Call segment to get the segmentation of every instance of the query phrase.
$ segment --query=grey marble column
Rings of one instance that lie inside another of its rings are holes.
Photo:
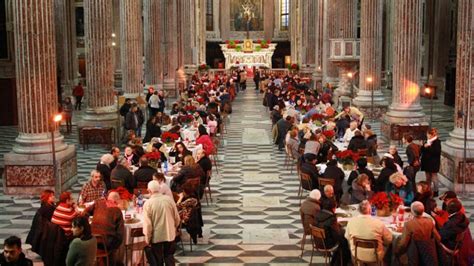
[[[13,2],[15,52],[16,80],[18,111],[18,129],[19,133],[12,151],[5,155],[5,172],[4,185],[6,194],[29,194],[40,191],[46,188],[51,189],[62,190],[63,184],[71,179],[76,173],[76,157],[74,145],[65,145],[63,136],[59,133],[57,125],[53,121],[53,116],[58,113],[57,92],[56,57],[56,48],[54,24],[54,0],[18,0]],[[53,160],[53,142],[55,147]],[[63,167],[63,163],[69,164]]]
[[[420,122],[425,119],[419,99],[420,91],[421,47],[422,27],[422,0],[396,0],[394,8],[394,33],[393,40],[394,44],[393,57],[393,83],[392,102],[385,117],[386,124]]]
[[[474,163],[472,162],[474,157],[474,119],[472,107],[474,103],[473,97],[474,93],[474,70],[474,47],[473,43],[474,21],[474,0],[459,0],[458,5],[457,42],[456,81],[456,92],[454,122],[454,130],[450,132],[448,140],[442,146],[443,151],[441,168],[440,172],[450,180],[453,185],[452,189],[459,191],[463,190],[464,176],[466,179],[466,185],[465,189],[470,192],[474,191]],[[467,171],[463,173],[464,147],[466,147]],[[468,116],[462,116],[461,114]]]
[[[57,58],[56,56],[57,62],[58,74],[63,93],[63,98],[72,94],[72,89],[77,77],[78,65],[76,53],[76,48],[77,44],[76,42],[75,19],[75,9],[74,0],[54,0],[55,12],[54,11],[55,20],[56,50]]]
[[[178,68],[178,42],[177,33],[178,29],[177,22],[177,0],[165,0],[160,2],[161,8],[160,16],[163,22],[160,28],[160,32],[162,36],[161,41],[160,61],[162,65],[163,73],[163,88],[168,96],[174,97],[177,93],[176,80],[176,76]]]
[[[112,0],[112,23],[113,27],[112,32],[113,33],[112,40],[113,45],[112,50],[112,61],[114,72],[114,87],[118,88],[122,88],[122,68],[121,47],[122,43],[121,42],[121,12],[120,8],[122,0]]]
[[[340,16],[337,9],[336,1],[332,0],[325,0],[324,5],[324,28],[323,59],[323,83],[329,83],[335,85],[338,81],[339,77],[337,68],[334,64],[329,61],[330,53],[330,39],[342,37],[343,36],[339,36],[339,30],[337,22]]]
[[[98,1],[94,0],[84,0],[85,24],[86,67],[87,94],[86,94],[88,106],[83,121],[93,123],[103,123],[107,121],[114,125],[117,118],[117,108],[114,102],[115,99],[113,90],[114,74],[112,43],[112,38],[111,33],[113,29],[112,20],[112,0],[106,0]]]
[[[145,71],[145,83],[148,85],[152,85],[156,86],[158,84],[162,81],[161,74],[162,76],[162,67],[160,59],[160,52],[161,48],[160,45],[162,37],[160,33],[160,29],[162,22],[160,3],[162,1],[156,0],[143,0],[144,6],[144,27]]]
[[[376,117],[380,117],[388,105],[381,90],[382,68],[382,48],[383,4],[383,0],[361,0],[361,34],[360,47],[361,45],[359,89],[356,97],[352,103],[362,109],[367,113],[371,112],[373,107],[374,112],[371,116],[377,113]],[[366,81],[371,78],[372,82]]]
[[[125,18],[121,20],[120,27],[121,54],[122,76],[122,87],[127,96],[138,96],[138,94],[143,93],[143,88],[141,82],[143,75],[143,57],[142,12],[142,0],[121,0],[120,5],[120,17]]]

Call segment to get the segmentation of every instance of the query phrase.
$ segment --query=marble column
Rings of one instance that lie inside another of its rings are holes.
[[[383,134],[390,137],[390,125],[393,124],[419,123],[424,121],[424,115],[420,101],[420,72],[421,64],[422,10],[422,0],[395,0],[394,14],[395,18],[394,20],[393,43],[393,81],[392,102],[387,113],[384,117],[382,128]]]
[[[380,118],[387,108],[388,103],[385,99],[381,89],[382,69],[382,50],[383,4],[383,0],[361,0],[361,18],[360,61],[359,90],[356,97],[352,103],[371,117],[376,117]],[[367,81],[368,78],[372,79],[372,83]],[[374,113],[371,113],[373,108]]]
[[[330,53],[330,39],[339,38],[339,30],[337,24],[337,22],[340,16],[337,9],[336,1],[332,0],[325,0],[324,5],[324,28],[323,59],[323,82],[324,84],[328,83],[334,86],[338,81],[338,70],[336,66],[329,61]]]
[[[114,74],[112,38],[113,23],[112,16],[112,0],[106,0],[100,1],[92,0],[84,0],[85,26],[86,69],[87,99],[87,106],[86,113],[80,126],[94,126],[98,125],[116,127],[117,125],[117,106],[115,105],[114,86]]]
[[[19,119],[18,124],[19,133],[12,151],[5,155],[5,171],[4,186],[6,194],[36,194],[45,189],[51,189],[61,191],[77,180],[77,171],[76,154],[74,145],[67,145],[54,122],[53,117],[58,111],[57,95],[56,52],[54,24],[54,0],[39,1],[35,0],[13,0],[15,49],[16,81]],[[52,148],[53,140],[54,135],[55,155],[57,159],[53,160]]]
[[[55,10],[54,14],[55,18],[56,49],[57,60],[58,76],[63,95],[58,95],[63,98],[72,95],[72,89],[76,82],[78,67],[76,52],[77,43],[76,42],[75,19],[75,9],[74,0],[54,0]]]
[[[122,43],[121,42],[121,10],[120,8],[122,0],[112,0],[112,30],[112,52],[112,61],[114,72],[114,87],[118,88],[122,88],[122,68],[121,47]]]
[[[474,86],[474,74],[473,70],[474,66],[474,38],[473,34],[474,28],[474,0],[458,0],[457,46],[456,77],[456,92],[454,122],[454,130],[449,134],[449,138],[442,146],[442,160],[440,172],[446,177],[451,190],[462,191],[463,187],[463,177],[465,177],[466,185],[466,190],[470,192],[474,192],[474,119],[472,106],[474,105]],[[466,146],[467,171],[463,172],[464,168],[463,164],[465,144]],[[463,114],[467,115],[467,122],[462,115]]]
[[[148,86],[152,86],[156,89],[158,85],[161,81],[162,69],[160,58],[160,53],[161,49],[160,45],[162,37],[160,33],[160,29],[162,22],[162,18],[160,14],[160,0],[144,0],[144,32],[145,52],[145,82]]]
[[[322,73],[323,64],[324,44],[324,19],[325,13],[324,15],[325,1],[323,0],[317,0],[316,7],[317,8],[316,13],[316,25],[315,48],[315,68],[313,74],[313,80],[315,80],[315,86],[317,81],[318,82],[322,81],[323,76]]]
[[[160,25],[161,41],[160,61],[162,65],[163,77],[163,89],[166,95],[173,97],[177,95],[176,77],[178,68],[178,39],[176,34],[178,30],[177,9],[177,0],[164,0],[160,1],[161,9],[159,16],[162,20],[162,24]]]
[[[198,64],[202,63],[206,63],[206,15],[205,11],[206,5],[206,0],[197,0],[199,7],[197,26],[198,30]],[[230,4],[229,0],[221,0],[220,3],[221,7],[221,11],[219,14],[219,18],[224,17],[224,21],[229,16],[225,17],[222,12],[224,12],[224,8],[222,6],[225,3]],[[227,22],[227,34],[230,34],[230,23]],[[221,23],[221,35],[223,30],[223,26],[224,27]],[[228,39],[229,37],[226,38],[222,37],[222,41]],[[228,12],[230,11],[225,11]]]
[[[289,26],[291,54],[291,64],[296,63],[301,65],[301,53],[302,51],[301,46],[302,30],[301,23],[302,17],[300,13],[301,10],[300,7],[302,0],[295,0],[290,2],[290,17]]]
[[[136,98],[139,94],[143,94],[143,88],[141,83],[143,75],[143,52],[142,19],[142,0],[120,0],[120,17],[125,18],[120,23],[120,39],[122,74],[122,87],[125,93],[125,96],[131,98]]]

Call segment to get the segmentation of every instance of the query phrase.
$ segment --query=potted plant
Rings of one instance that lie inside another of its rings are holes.
[[[288,64],[287,67],[290,72],[294,73],[298,71],[299,69],[299,65],[296,63],[291,63],[293,64]]]
[[[381,192],[377,192],[379,193],[376,193],[370,198],[369,202],[376,207],[377,211],[377,216],[388,216],[401,205],[403,204],[403,199],[397,195],[393,193]]]
[[[161,156],[160,152],[149,152],[144,155],[144,157],[148,159],[148,165],[156,169],[160,167],[160,160]]]
[[[202,65],[201,63],[198,67],[198,70],[202,72],[205,71],[209,70],[210,66],[204,63]]]
[[[175,133],[165,132],[161,135],[161,138],[162,142],[167,144],[167,146],[170,146],[170,144],[175,142],[175,141],[179,139],[179,135]]]
[[[343,165],[343,169],[347,171],[349,170],[353,170],[355,162],[359,159],[359,154],[350,150],[346,150],[344,151],[340,151],[336,153],[336,157],[341,164]]]

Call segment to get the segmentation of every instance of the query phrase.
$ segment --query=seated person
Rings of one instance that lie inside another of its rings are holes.
[[[357,165],[356,163],[357,168],[351,172],[348,179],[347,184],[349,187],[349,192],[351,192],[352,188],[352,184],[355,179],[361,174],[366,174],[369,178],[369,180],[373,191],[375,180],[375,178],[373,172],[367,168],[367,159],[363,157],[362,157],[357,160]]]
[[[413,215],[413,219],[404,223],[403,231],[400,241],[398,243],[398,248],[396,251],[397,254],[404,254],[407,250],[409,246],[411,241],[423,241],[427,242],[433,238],[440,240],[440,237],[436,229],[432,219],[424,216],[424,207],[422,203],[416,201],[411,204],[411,212]],[[431,254],[427,253],[428,250],[424,250],[423,253],[427,255],[422,258],[418,255],[418,265],[438,265],[437,253]],[[410,263],[415,263],[417,259],[412,256],[409,256]],[[434,246],[432,250],[437,250]],[[434,241],[430,243],[434,245]]]
[[[174,146],[174,150],[171,150],[169,154],[170,157],[174,156],[174,162],[172,160],[171,163],[183,162],[184,157],[191,155],[192,157],[192,152],[187,149],[183,142],[177,142]]]
[[[153,178],[153,176],[157,171],[156,169],[148,165],[148,160],[146,157],[142,156],[139,163],[139,168],[135,171],[133,176],[134,182],[134,187],[137,187],[137,183],[139,182],[146,183],[150,182]]]
[[[371,188],[371,183],[369,177],[365,174],[360,174],[354,182],[352,182],[351,204],[357,204],[372,197],[374,193]]]
[[[191,155],[189,155],[184,158],[184,164],[181,169],[175,177],[173,178],[171,186],[172,191],[176,192],[180,192],[181,190],[181,186],[185,183],[187,179],[199,177],[200,178],[205,175],[204,171],[202,169],[199,164],[196,163],[194,159]]]
[[[124,187],[131,193],[133,193],[134,186],[135,182],[132,174],[129,169],[130,165],[127,159],[126,158],[122,158],[121,160],[120,158],[118,165],[113,169],[111,173],[111,177],[112,189],[115,189],[119,187]]]
[[[129,165],[134,165],[138,164],[139,160],[140,157],[139,157],[134,153],[132,148],[131,146],[127,146],[124,151],[124,158],[128,161]]]
[[[398,172],[393,174],[389,177],[390,182],[386,185],[386,192],[388,193],[392,193],[396,194],[402,198],[406,206],[410,205],[414,198],[414,195],[413,190],[411,186],[411,182],[408,182],[408,179],[402,173]]]
[[[298,161],[301,156],[299,152],[299,144],[297,136],[298,134],[298,130],[296,129],[292,129],[294,130],[289,131],[289,137],[286,143],[287,147],[288,145],[290,155],[297,161]]]
[[[197,163],[202,169],[205,175],[201,177],[199,196],[202,198],[204,194],[204,190],[206,185],[206,179],[208,183],[209,182],[210,182],[212,166],[212,163],[208,156],[207,157],[204,151],[204,150],[201,149],[197,151],[196,157]]]
[[[306,234],[311,234],[309,224],[314,224],[316,214],[321,210],[320,202],[321,196],[321,192],[317,189],[315,189],[310,192],[308,197],[301,203],[300,212],[302,216],[303,214],[303,226]]]
[[[85,183],[82,188],[79,197],[79,205],[84,205],[82,204],[93,202],[103,197],[104,197],[106,190],[105,184],[102,180],[101,174],[100,172],[96,170],[92,170],[91,172],[91,176],[89,182]]]
[[[389,177],[393,174],[397,172],[397,168],[395,164],[393,159],[389,158],[383,158],[380,163],[383,167],[377,179],[376,179],[374,191],[376,192],[380,192],[385,191],[386,187],[389,182]]]
[[[349,220],[346,228],[345,237],[349,241],[352,255],[355,256],[355,250],[354,237],[360,238],[377,240],[378,243],[377,254],[380,259],[384,258],[385,252],[384,246],[389,246],[392,242],[393,235],[387,228],[384,223],[380,220],[371,216],[371,205],[369,201],[365,200],[359,204],[359,209],[360,215]],[[368,250],[368,249],[359,248],[358,253],[358,258],[368,261],[375,261],[376,259],[372,249]]]
[[[201,144],[207,156],[211,155],[214,151],[215,147],[214,148],[214,144],[210,136],[208,135],[206,127],[202,126],[204,125],[199,125],[198,128],[198,136],[196,140],[196,145],[197,145]]]
[[[353,150],[351,151],[357,152],[362,149],[366,149],[368,148],[367,143],[365,139],[360,130],[356,130],[354,133],[354,136],[350,139],[347,150]]]
[[[174,199],[173,193],[172,192],[168,185],[166,184],[166,180],[165,176],[161,173],[158,172],[153,175],[153,180],[151,181],[157,181],[158,186],[157,187],[155,183],[155,189],[153,190],[160,194],[166,195],[173,199]]]
[[[336,206],[336,201],[329,199],[323,199],[321,203],[321,210],[316,213],[315,220],[315,226],[324,229],[326,237],[325,240],[325,245],[328,250],[333,247],[337,244],[339,244],[339,247],[335,253],[334,251],[331,261],[331,265],[346,265],[350,260],[350,256],[348,244],[347,240],[344,237],[344,231],[341,226],[337,221],[337,218],[335,214]],[[343,262],[336,261],[341,257],[339,252],[343,252],[342,253]]]
[[[110,254],[109,258],[112,266],[116,260],[117,252],[123,241],[125,232],[124,227],[124,222],[121,210],[119,209],[118,204],[120,197],[117,192],[110,192],[106,200],[99,200],[87,211],[93,215],[91,226],[93,234],[99,234],[105,236],[107,243],[106,242],[107,249]]]
[[[449,217],[447,221],[443,225],[440,229],[441,241],[443,245],[452,250],[455,248],[456,242],[456,238],[459,234],[468,230],[469,225],[469,221],[465,214],[462,211],[462,204],[458,199],[454,199],[449,202],[447,206],[447,210]]]
[[[59,204],[56,208],[54,212],[52,217],[51,222],[60,226],[64,231],[66,236],[72,236],[71,225],[73,219],[78,215],[75,209],[74,202],[72,197],[71,192],[66,191],[62,192],[59,198]]]
[[[0,254],[0,265],[4,266],[33,266],[33,262],[29,259],[27,259],[25,255],[22,251],[21,244],[21,239],[15,236],[10,236],[4,240],[3,247],[3,253]]]
[[[351,121],[350,124],[349,128],[347,128],[344,135],[343,140],[344,143],[349,143],[351,139],[355,136],[355,132],[360,131],[357,127],[357,121]]]
[[[105,184],[107,189],[111,189],[111,184],[110,177],[112,169],[114,169],[116,165],[114,157],[112,154],[103,154],[101,158],[99,163],[96,166],[96,170],[99,171]],[[113,168],[112,164],[114,164]]]
[[[177,208],[181,221],[189,234],[194,244],[197,244],[197,237],[202,236],[202,232],[203,222],[200,202],[196,194],[195,188],[188,182],[182,185],[182,190],[176,203]]]
[[[336,201],[336,203],[338,203],[336,199],[335,192],[334,194],[334,189],[332,185],[329,184],[324,186],[323,191],[322,199],[330,199]]]
[[[92,234],[91,227],[87,216],[78,216],[73,220],[72,225],[72,231],[75,238],[70,244],[66,259],[66,265],[95,265],[96,256],[97,248],[97,242],[96,238]]]
[[[416,191],[414,200],[420,202],[424,205],[425,213],[430,214],[434,211],[435,211],[437,205],[435,200],[433,198],[433,193],[431,187],[431,186],[428,182],[424,181],[421,181],[416,184]]]
[[[333,159],[327,163],[327,167],[322,177],[332,179],[335,181],[334,185],[334,189],[336,194],[337,202],[342,196],[343,192],[342,183],[345,179],[345,175],[343,171],[339,168],[337,164],[337,160]]]
[[[319,185],[318,180],[319,176],[320,178],[319,171],[316,166],[317,160],[317,159],[316,155],[309,153],[302,156],[304,157],[304,161],[302,163],[300,170],[302,173],[307,174],[310,176],[311,180],[311,187],[307,187],[308,185],[304,183],[302,184],[304,189],[308,190],[312,190],[318,188]]]

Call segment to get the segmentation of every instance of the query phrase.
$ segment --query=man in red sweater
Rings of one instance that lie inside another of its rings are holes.
[[[73,92],[73,96],[75,97],[76,101],[75,106],[75,110],[81,110],[82,100],[82,99],[84,95],[84,90],[81,83],[79,82],[77,86],[74,87]]]

